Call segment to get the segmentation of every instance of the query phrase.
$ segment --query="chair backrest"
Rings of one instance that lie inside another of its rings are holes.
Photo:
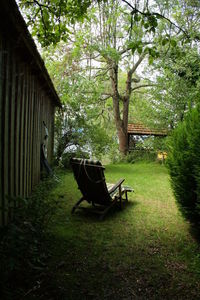
[[[99,161],[93,161],[85,159],[72,158],[70,162],[71,162],[72,167],[74,174],[74,176],[77,182],[78,186],[84,197],[88,202],[90,202],[102,205],[107,205],[110,203],[111,199],[110,195],[109,195],[105,180],[104,173],[104,169],[105,169]]]

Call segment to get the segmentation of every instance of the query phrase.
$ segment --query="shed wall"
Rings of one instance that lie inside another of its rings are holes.
[[[48,160],[51,161],[53,149],[54,104],[48,93],[47,89],[39,74],[37,74],[33,67],[34,63],[30,61],[20,52],[11,36],[9,36],[0,32],[0,224],[3,225],[7,223],[12,213],[12,209],[8,210],[10,198],[23,197],[27,197],[31,192],[33,188],[40,180],[40,149],[45,133],[43,121],[46,123],[49,133],[48,150]],[[17,204],[12,201],[13,206]]]

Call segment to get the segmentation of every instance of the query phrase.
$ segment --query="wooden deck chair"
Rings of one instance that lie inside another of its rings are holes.
[[[74,205],[72,209],[73,214],[77,208],[83,208],[79,205],[85,200],[92,205],[95,209],[94,211],[100,215],[100,219],[103,219],[107,212],[118,202],[121,208],[123,207],[123,203],[128,201],[128,197],[127,193],[133,191],[133,189],[122,185],[125,179],[121,179],[115,184],[106,184],[105,179],[104,173],[104,169],[105,169],[99,161],[93,161],[85,159],[80,159],[73,158],[71,161],[71,165],[73,170],[74,176],[77,182],[79,188],[82,194],[82,196],[78,202]]]

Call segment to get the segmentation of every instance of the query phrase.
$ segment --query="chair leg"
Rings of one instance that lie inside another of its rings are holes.
[[[106,208],[102,213],[103,214],[101,214],[99,219],[102,220],[103,220],[103,219],[110,209],[116,204],[117,200],[117,197],[111,204],[111,205]]]
[[[121,184],[119,187],[119,195],[120,207],[121,211],[123,208],[122,195],[122,193]]]
[[[79,201],[73,206],[71,213],[73,214],[78,207],[81,202],[84,201],[84,197],[81,197]]]
[[[124,190],[121,195],[121,197],[119,197],[120,204],[120,208],[123,209],[125,204],[128,202],[128,193],[127,192],[129,191],[125,190]]]
[[[127,189],[125,192],[125,201],[128,202],[128,200]]]

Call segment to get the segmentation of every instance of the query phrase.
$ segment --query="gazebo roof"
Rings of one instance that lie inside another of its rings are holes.
[[[162,136],[167,136],[167,130],[159,129],[151,129],[145,126],[141,123],[130,123],[132,124],[128,124],[128,134],[133,135],[145,135]]]

